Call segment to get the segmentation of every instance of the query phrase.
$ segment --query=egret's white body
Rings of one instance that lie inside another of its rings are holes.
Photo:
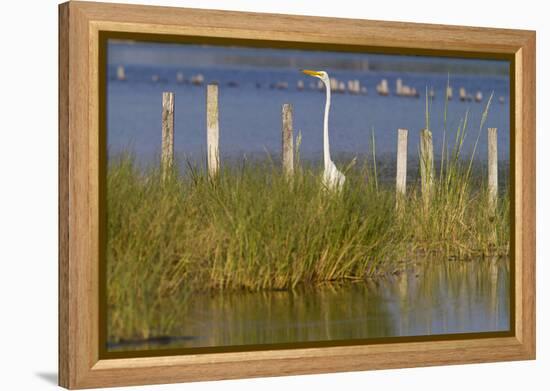
[[[345,179],[344,174],[339,171],[334,163],[331,159],[330,152],[328,126],[331,97],[330,80],[328,74],[323,71],[317,71],[303,70],[304,73],[318,78],[323,82],[326,92],[326,99],[324,117],[324,138],[323,142],[324,146],[324,164],[323,183],[325,187],[331,190],[335,190],[340,191],[344,185]]]

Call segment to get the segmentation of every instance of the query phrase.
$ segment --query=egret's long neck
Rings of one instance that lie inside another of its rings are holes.
[[[331,99],[330,84],[324,81],[326,92],[326,99],[324,117],[324,163],[326,169],[331,161],[330,155],[329,138],[328,127],[329,115]]]

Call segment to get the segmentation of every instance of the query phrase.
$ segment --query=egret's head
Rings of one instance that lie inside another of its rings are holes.
[[[329,81],[329,77],[326,71],[320,71],[308,70],[306,69],[301,71],[307,75],[319,78],[324,81],[327,82]]]

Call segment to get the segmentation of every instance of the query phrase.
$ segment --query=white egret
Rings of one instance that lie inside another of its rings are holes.
[[[345,181],[345,176],[338,169],[330,157],[330,152],[328,128],[328,123],[331,100],[330,80],[327,72],[323,71],[303,70],[302,72],[310,76],[319,78],[324,84],[326,92],[326,99],[324,117],[324,166],[323,183],[329,190],[341,190]]]

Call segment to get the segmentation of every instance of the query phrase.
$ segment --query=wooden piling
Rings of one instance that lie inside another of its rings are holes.
[[[174,110],[175,98],[173,92],[163,92],[162,97],[162,147],[161,164],[163,180],[168,176],[173,167],[174,157]]]
[[[407,161],[407,149],[408,129],[398,129],[397,157],[396,184],[396,188],[397,206],[399,207],[401,203],[400,199],[405,196],[406,192]]]
[[[207,158],[208,170],[210,177],[214,176],[218,173],[220,165],[219,152],[219,120],[218,97],[218,84],[207,84],[207,108],[206,112],[207,132]]]
[[[434,175],[433,148],[432,133],[427,129],[421,130],[420,155],[421,181],[422,195],[425,207],[428,207],[431,200],[433,187]]]
[[[127,79],[126,78],[125,70],[124,66],[120,65],[117,68],[117,78],[119,81],[123,81]]]
[[[294,171],[294,164],[293,160],[294,156],[293,139],[293,109],[291,104],[283,104],[282,109],[282,158],[283,172],[289,177],[293,175]]]
[[[446,96],[448,100],[452,100],[453,94],[453,88],[451,86],[447,86],[446,91]]]
[[[497,144],[497,128],[488,128],[488,184],[489,206],[490,210],[494,215],[497,205],[498,183],[498,162],[497,151],[498,153]]]
[[[461,87],[459,90],[459,99],[462,101],[464,101],[468,98],[467,97],[466,91],[464,87]]]

